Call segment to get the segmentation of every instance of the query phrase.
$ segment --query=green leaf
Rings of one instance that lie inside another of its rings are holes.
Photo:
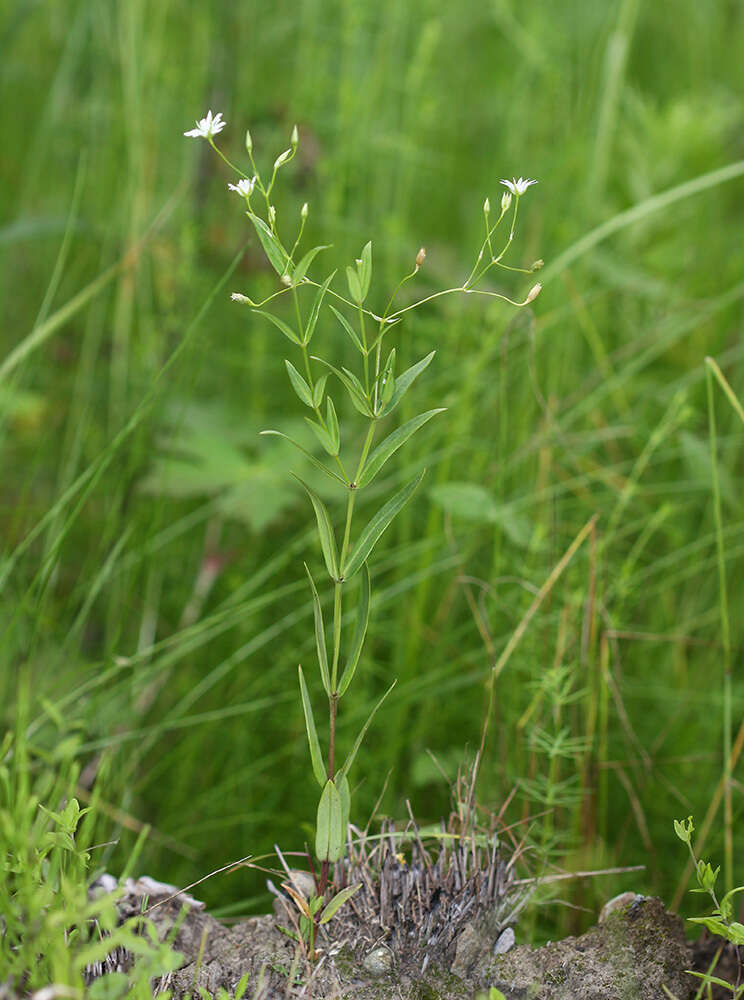
[[[292,364],[291,362],[285,359],[285,364],[293,387],[300,400],[310,408],[314,408],[313,397],[312,392],[308,384]]]
[[[380,537],[396,515],[409,499],[423,478],[424,472],[422,472],[391,498],[374,516],[362,532],[347,564],[342,569],[341,575],[344,580],[351,579],[366,560]]]
[[[338,448],[334,444],[327,430],[317,422],[311,419],[306,417],[305,421],[311,428],[316,435],[322,446],[330,456],[334,456],[338,454]]]
[[[327,398],[326,417],[326,425],[335,450],[330,454],[337,455],[340,447],[340,434],[338,420],[334,405],[330,396]]]
[[[360,304],[363,302],[362,289],[358,272],[355,268],[348,266],[346,268],[347,281],[351,298],[355,303]]]
[[[361,258],[362,263],[359,269],[359,275],[362,297],[362,301],[366,299],[369,291],[372,274],[372,244],[370,240],[365,246],[362,251]]]
[[[345,330],[360,353],[364,355],[367,353],[358,335],[344,315],[338,311],[334,306],[330,305],[330,308],[336,316]]]
[[[374,415],[370,406],[363,388],[357,378],[346,369],[342,371],[331,364],[316,356],[312,356],[313,360],[319,361],[331,370],[339,379],[346,388],[353,404],[357,410],[365,416],[372,418]]]
[[[272,429],[260,431],[261,435],[281,437],[288,441],[306,457],[319,471],[323,472],[344,486],[348,488],[348,483],[340,476],[325,466],[313,456],[310,452],[288,435],[280,431]]]
[[[391,413],[395,408],[402,397],[421,372],[430,364],[436,352],[434,351],[428,355],[416,364],[412,366],[395,379],[395,390],[391,399],[387,405],[381,411],[379,416],[385,416]]]
[[[269,312],[259,309],[255,309],[254,312],[265,317],[287,337],[291,341],[299,347],[302,343],[299,337],[290,326]]]
[[[314,332],[322,303],[329,286],[337,271],[334,270],[323,283],[318,290],[315,297],[308,322],[305,332],[304,343],[309,344]]]
[[[317,812],[316,839],[316,854],[319,860],[336,862],[342,859],[344,850],[344,834],[342,822],[342,805],[338,790],[333,780],[327,779],[321,795]]]
[[[246,212],[253,223],[263,247],[270,262],[277,274],[281,276],[286,272],[286,266],[288,258],[286,253],[277,238],[263,220],[251,212]]]
[[[362,586],[358,609],[356,628],[351,648],[338,688],[339,697],[344,694],[353,678],[361,653],[368,625],[371,588],[368,566],[364,562],[362,577]]]
[[[330,245],[320,245],[309,250],[301,259],[295,268],[292,277],[294,285],[302,282],[310,265],[316,257],[318,253],[326,249],[330,248]]]
[[[295,476],[307,493],[313,505],[316,517],[321,546],[328,573],[335,583],[338,579],[338,558],[334,533],[328,512],[322,501],[312,489],[299,477]]]
[[[444,412],[446,408],[437,408],[425,412],[413,418],[394,431],[378,445],[369,457],[358,483],[360,487],[367,485],[371,482],[385,463],[410,437],[436,414]]]
[[[326,384],[328,377],[328,373],[324,373],[316,382],[313,388],[313,402],[315,407],[317,408],[321,405],[325,391]]]
[[[322,789],[327,780],[327,771],[324,763],[315,725],[314,717],[304,676],[301,666],[298,666],[298,670],[301,695],[312,765],[313,773]]]
[[[393,681],[391,685],[378,701],[361,730],[342,768],[337,772],[336,777],[337,780],[347,777],[350,769],[369,726],[377,712],[387,697],[396,685],[397,681]]]
[[[314,621],[316,646],[322,681],[326,693],[330,696],[331,692],[330,678],[328,668],[327,651],[321,605],[316,587],[308,566],[304,564],[312,590],[314,613]]]
[[[356,885],[347,887],[343,889],[332,898],[323,910],[319,920],[319,924],[324,924],[330,921],[330,920],[345,902],[353,896],[361,887],[362,883],[357,883]]]

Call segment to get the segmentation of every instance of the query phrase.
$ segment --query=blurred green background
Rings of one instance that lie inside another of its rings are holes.
[[[739,400],[744,394],[742,307],[744,299],[744,8],[734,0],[678,0],[672,7],[641,0],[451,3],[350,0],[251,2],[9,2],[0,15],[2,155],[0,159],[0,294],[3,319],[0,369],[3,724],[13,723],[18,678],[30,678],[35,703],[27,731],[40,769],[77,761],[81,797],[99,781],[102,847],[95,863],[119,871],[143,823],[153,826],[137,868],[181,885],[241,856],[311,843],[315,801],[296,686],[297,662],[314,676],[311,608],[301,560],[321,565],[307,504],[287,473],[300,463],[259,429],[302,425],[282,364],[288,342],[228,294],[269,295],[277,285],[228,181],[234,179],[204,142],[182,137],[210,107],[229,122],[218,143],[240,163],[249,126],[259,162],[269,167],[298,123],[301,151],[276,188],[280,225],[310,203],[307,245],[333,243],[320,270],[349,263],[369,238],[374,246],[373,308],[427,247],[420,294],[465,280],[481,235],[483,198],[500,201],[499,178],[522,174],[540,180],[523,199],[512,264],[546,260],[543,293],[528,311],[452,296],[417,312],[397,335],[402,366],[438,350],[400,419],[438,404],[450,407],[392,462],[379,496],[427,466],[423,487],[382,541],[373,569],[374,607],[366,655],[345,703],[339,739],[348,738],[394,676],[399,686],[376,720],[355,767],[355,819],[364,822],[387,781],[381,811],[404,819],[407,798],[422,823],[449,811],[449,790],[427,751],[452,779],[478,746],[491,669],[564,551],[595,513],[596,527],[543,603],[500,674],[478,798],[496,811],[517,784],[507,815],[534,848],[526,874],[645,864],[644,873],[555,884],[559,904],[532,911],[527,933],[553,937],[591,922],[601,901],[626,887],[675,899],[686,858],[671,819],[706,812],[721,782],[727,634],[722,626],[712,476],[717,468],[730,628],[733,737],[744,718],[741,666],[744,584],[742,422],[717,382],[713,389],[718,453],[711,454],[705,356],[714,357]],[[215,913],[234,916],[270,905],[256,872],[208,880],[198,891]],[[719,807],[704,852],[722,861],[724,819]],[[492,287],[521,298],[533,280],[506,273]],[[328,323],[318,333],[328,353],[348,351],[339,329]],[[741,848],[742,785],[733,783],[734,846]]]

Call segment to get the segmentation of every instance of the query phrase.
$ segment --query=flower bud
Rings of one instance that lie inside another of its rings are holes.
[[[485,216],[488,216],[490,213],[490,201],[488,197],[486,197],[483,207],[483,211]]]
[[[511,204],[512,199],[512,195],[510,191],[506,191],[502,194],[501,203],[502,212],[506,212]]]
[[[246,150],[249,155],[253,152],[253,142],[250,131],[246,129],[246,135],[245,142]]]
[[[236,302],[250,304],[251,300],[247,297],[239,293],[231,293],[231,300]]]
[[[274,206],[270,204],[268,211],[268,219],[271,227],[273,228],[275,224],[276,220],[276,210]]]
[[[544,266],[544,262],[542,259],[538,259],[532,264],[531,269],[533,272],[540,269]]]
[[[306,201],[301,208],[301,218],[306,221],[309,211],[308,203]]]
[[[416,270],[420,269],[424,262],[426,255],[426,251],[424,247],[421,247],[418,252],[416,258]]]
[[[295,124],[292,131],[291,138],[291,144],[293,151],[296,151],[299,141],[298,129],[296,124]]]
[[[281,153],[277,158],[274,163],[274,170],[278,169],[292,157],[293,153],[293,149],[288,149]]]
[[[291,287],[292,283],[292,278],[286,273],[281,276],[280,280],[283,285],[287,287]]]
[[[531,288],[525,300],[525,305],[535,300],[540,293],[542,289],[542,285],[538,282]]]

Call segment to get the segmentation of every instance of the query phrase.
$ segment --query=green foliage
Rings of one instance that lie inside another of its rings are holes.
[[[14,732],[7,732],[0,748],[0,857],[2,861],[0,896],[3,930],[0,940],[0,963],[5,983],[20,990],[35,991],[51,984],[81,990],[86,969],[120,947],[137,957],[134,970],[129,976],[115,975],[91,990],[91,995],[101,1000],[128,995],[149,1000],[151,979],[179,967],[182,958],[161,941],[150,921],[140,916],[119,924],[115,907],[115,893],[89,899],[88,886],[93,877],[96,846],[93,841],[99,797],[94,793],[91,806],[82,808],[74,794],[80,770],[74,763],[74,739],[55,763],[39,755],[26,738],[28,692],[20,692],[20,715]]]
[[[694,867],[698,888],[690,891],[710,896],[713,903],[713,912],[708,916],[688,918],[688,922],[702,925],[710,932],[732,943],[735,947],[744,946],[744,924],[733,919],[734,908],[733,903],[735,897],[744,891],[744,886],[732,889],[719,899],[716,889],[720,868],[713,869],[709,862],[697,858],[692,842],[692,835],[695,829],[691,815],[687,820],[674,821],[674,829],[677,836],[683,843],[687,844]],[[744,993],[744,985],[737,986],[714,976],[709,970],[706,974],[692,973],[702,980],[701,988],[707,984],[714,984],[727,988],[735,999]]]
[[[630,887],[677,898],[683,893],[669,817],[681,808],[703,815],[722,776],[726,718],[736,747],[744,694],[735,655],[744,640],[741,428],[743,253],[741,56],[744,26],[742,6],[681,0],[672,19],[659,4],[535,4],[338,3],[212,4],[38,4],[9,0],[0,77],[15,98],[0,105],[5,144],[0,169],[1,446],[0,699],[6,729],[14,726],[19,665],[31,671],[35,759],[53,759],[72,734],[82,772],[108,762],[97,780],[108,819],[98,818],[100,862],[120,872],[144,823],[152,824],[138,868],[181,886],[232,859],[296,841],[298,816],[314,817],[319,787],[309,773],[302,708],[291,681],[301,660],[317,713],[325,696],[314,668],[313,602],[299,562],[312,566],[331,639],[332,592],[307,525],[308,498],[288,469],[309,483],[338,525],[344,477],[304,418],[281,360],[286,355],[305,379],[300,347],[267,319],[228,300],[234,288],[262,304],[300,337],[287,278],[296,284],[305,325],[319,288],[297,280],[306,249],[331,243],[304,272],[347,297],[347,273],[371,238],[373,274],[365,307],[377,312],[423,241],[429,253],[398,299],[400,307],[468,278],[462,250],[480,244],[499,215],[501,173],[526,172],[540,181],[520,208],[510,264],[528,269],[545,257],[538,313],[500,309],[486,296],[438,297],[384,340],[397,348],[395,378],[436,348],[436,355],[369,449],[419,413],[447,406],[392,456],[359,496],[352,533],[427,463],[426,479],[374,548],[370,615],[357,671],[344,697],[336,738],[345,752],[392,677],[400,679],[353,764],[354,816],[368,817],[384,785],[382,812],[436,820],[449,809],[448,786],[464,748],[479,746],[484,691],[492,665],[511,649],[494,690],[496,711],[478,776],[481,801],[508,805],[509,823],[549,808],[549,863],[567,871],[645,863],[646,873],[550,883],[566,905],[536,909],[534,941],[580,932],[606,898]],[[268,180],[297,118],[302,142],[272,194],[284,249],[310,203],[293,270],[278,276],[229,182],[236,177],[202,141],[184,149],[190,116],[206,99],[225,102],[224,151],[245,158],[241,120],[251,124],[250,146]],[[358,311],[327,291],[310,348],[356,373],[363,361]],[[268,903],[259,874],[241,871],[203,884],[209,911],[264,912]],[[721,553],[730,610],[731,691],[725,710],[713,468],[719,472]],[[434,499],[437,487],[455,483],[484,489],[500,516],[467,518]],[[331,372],[327,384],[342,428],[341,461],[361,445],[348,392]],[[595,513],[597,527],[555,586],[537,600],[561,553]],[[357,629],[362,570],[344,598],[340,678]],[[486,276],[484,287],[520,298],[534,278],[501,269]],[[705,369],[715,364],[716,462],[706,421]],[[545,675],[555,665],[567,669],[575,698],[567,703]],[[714,819],[706,855],[724,860],[725,818]],[[526,846],[543,845],[543,817],[530,826]],[[742,824],[740,797],[731,781],[734,831]],[[377,325],[364,316],[373,361]]]

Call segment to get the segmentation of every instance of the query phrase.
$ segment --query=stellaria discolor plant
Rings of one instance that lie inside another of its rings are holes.
[[[326,245],[316,246],[300,254],[309,206],[303,204],[293,242],[281,235],[273,195],[278,172],[295,158],[299,140],[297,126],[293,129],[289,147],[276,158],[267,183],[255,161],[251,134],[247,131],[245,143],[251,174],[235,166],[215,144],[215,137],[226,125],[221,115],[210,112],[186,136],[205,139],[238,178],[226,186],[243,200],[244,209],[277,276],[278,290],[258,303],[241,292],[231,296],[268,320],[285,336],[299,355],[298,365],[284,360],[291,387],[311,415],[305,416],[327,457],[323,462],[294,439],[288,439],[321,472],[335,482],[346,503],[343,524],[336,527],[327,506],[308,484],[300,480],[314,511],[324,564],[333,587],[333,607],[329,650],[322,603],[310,569],[305,566],[312,595],[316,649],[322,685],[328,701],[327,755],[323,755],[302,667],[297,669],[313,773],[321,789],[317,813],[315,851],[322,864],[319,895],[325,894],[330,863],[342,859],[350,810],[349,772],[371,720],[394,685],[386,691],[363,726],[343,763],[339,763],[336,735],[339,704],[355,675],[367,631],[371,593],[368,561],[378,540],[417,488],[424,473],[416,476],[382,505],[356,534],[352,531],[357,495],[372,483],[393,454],[444,407],[423,411],[389,432],[375,446],[375,438],[412,384],[434,359],[434,350],[402,373],[396,369],[396,348],[387,346],[406,314],[430,301],[451,293],[476,294],[502,300],[514,307],[525,307],[537,297],[542,285],[535,283],[520,302],[493,290],[476,287],[495,266],[529,275],[543,265],[539,260],[526,270],[502,263],[513,241],[520,198],[535,181],[521,178],[503,181],[499,216],[493,222],[488,198],[483,207],[485,234],[471,272],[462,285],[437,291],[396,308],[399,292],[418,274],[426,255],[421,247],[411,270],[399,282],[379,315],[366,305],[372,279],[372,243],[368,241],[355,263],[345,268],[347,293],[334,290],[335,269],[319,282],[308,274]],[[322,317],[340,325],[360,356],[357,372],[309,351]],[[342,642],[342,615],[352,582],[357,575],[361,581],[357,595],[356,624],[349,642]],[[341,423],[327,382],[333,375],[337,391],[345,392],[358,416],[359,429]],[[266,308],[289,296],[294,319],[283,318]],[[494,246],[498,227],[508,216],[508,234],[498,253]],[[287,436],[274,429],[262,433]],[[361,440],[355,455],[352,446]]]

